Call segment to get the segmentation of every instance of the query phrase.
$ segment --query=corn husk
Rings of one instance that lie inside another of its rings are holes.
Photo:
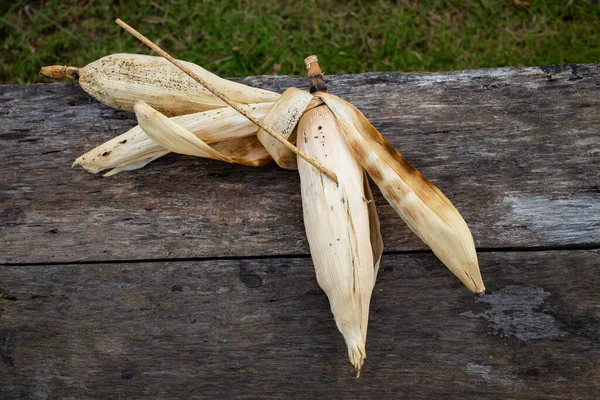
[[[366,356],[365,348],[370,302],[382,249],[378,220],[364,172],[350,151],[340,131],[334,115],[325,105],[306,112],[300,121],[298,128],[298,148],[337,174],[338,185],[302,159],[298,158],[298,169],[300,173],[304,223],[318,283],[328,296],[337,327],[344,336],[350,361],[359,372]]]
[[[345,138],[358,162],[363,166],[382,192],[384,196],[409,227],[414,232],[429,246],[436,255],[471,291],[479,293],[485,290],[480,272],[473,239],[470,231],[461,215],[441,191],[424,177],[396,150],[385,139],[353,105],[333,95],[325,93],[316,93],[335,114]]]
[[[212,109],[226,107],[225,103],[186,75],[164,58],[145,55],[123,53],[105,56],[81,68],[58,66],[43,67],[40,73],[53,78],[68,76],[79,81],[80,85],[87,93],[108,106],[131,112],[136,102],[143,101],[167,116],[174,116],[188,114]],[[252,87],[224,79],[191,62],[179,61],[185,65],[234,101],[245,104],[273,102],[279,98],[279,94],[262,89]]]
[[[291,143],[295,142],[295,137],[290,138],[303,114],[314,97],[307,92],[294,88],[288,88],[274,104],[263,120],[266,125],[270,127],[286,139],[290,139]],[[257,137],[279,166],[286,169],[297,169],[296,154],[291,151],[280,142],[261,129],[258,130]]]
[[[218,109],[171,118],[172,121],[186,129],[219,152],[238,163],[251,166],[263,165],[272,161],[268,153],[255,138],[257,127],[244,117],[230,107]],[[109,176],[124,171],[137,169],[170,152],[152,140],[139,125],[78,157],[73,166],[78,165],[93,173],[97,173],[109,169],[113,169],[104,175]],[[244,106],[252,115],[259,119],[263,118],[274,103],[258,103]]]
[[[184,127],[178,124],[144,102],[139,102],[135,104],[134,109],[140,128],[158,145],[172,152],[193,156],[202,157],[233,163],[235,162],[229,157],[211,147],[205,142]]]

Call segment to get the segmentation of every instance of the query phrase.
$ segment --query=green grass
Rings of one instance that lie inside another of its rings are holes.
[[[311,54],[318,54],[325,73],[334,74],[374,71],[440,71],[482,67],[521,66],[600,62],[600,0],[530,0],[528,5],[520,1],[383,1],[257,1],[209,0],[189,5],[187,1],[63,1],[54,0],[27,2],[0,2],[0,83],[25,83],[42,81],[37,74],[41,65],[62,64],[82,66],[107,54],[118,52],[149,53],[147,49],[113,22],[116,17],[122,18],[178,58],[194,62],[223,76],[240,76],[262,74],[304,74],[303,58]]]

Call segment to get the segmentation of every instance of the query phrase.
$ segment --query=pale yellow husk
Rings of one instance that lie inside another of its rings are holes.
[[[264,123],[278,133],[284,138],[294,142],[296,138],[290,138],[304,112],[311,101],[314,97],[310,93],[294,88],[288,88],[275,103],[263,120]],[[280,167],[288,169],[297,169],[296,155],[279,141],[261,129],[258,131],[257,136],[260,141]]]
[[[235,162],[232,159],[209,146],[209,145],[184,127],[178,124],[153,108],[144,102],[139,102],[135,104],[134,109],[140,128],[158,145],[172,152],[193,156],[210,158],[231,163]]]
[[[238,163],[253,166],[263,165],[272,161],[270,156],[254,136],[258,130],[256,126],[236,111],[229,107],[170,118],[172,121],[190,131],[204,142]],[[170,152],[150,139],[139,125],[80,156],[73,165],[79,165],[94,174],[107,169],[113,169],[105,175],[113,175],[120,172],[140,168],[157,158]],[[243,106],[255,117],[261,120],[274,103],[260,103]]]
[[[78,70],[80,85],[86,92],[108,106],[128,111],[133,111],[134,104],[139,101],[143,101],[167,116],[183,115],[227,106],[226,104],[162,57],[134,54],[112,54],[95,61]],[[279,98],[279,94],[237,83],[221,78],[199,66],[185,61],[179,61],[222,92],[233,101],[244,104],[274,102]]]
[[[363,114],[352,105],[336,96],[325,93],[318,93],[337,118],[344,136],[358,162],[363,166],[381,190],[383,195],[406,223],[432,250],[436,255],[471,291],[479,293],[485,290],[480,272],[473,239],[470,231],[461,215],[441,191],[425,178],[392,147],[370,123]]]
[[[362,367],[366,354],[365,348],[370,302],[382,249],[379,226],[370,191],[365,192],[366,185],[364,172],[350,151],[340,131],[334,115],[325,105],[306,111],[301,119],[298,128],[297,146],[337,175],[338,184],[329,179],[305,161],[298,157],[298,169],[300,173],[304,223],[318,283],[328,296],[337,326],[343,335],[347,346],[350,361],[358,371]]]

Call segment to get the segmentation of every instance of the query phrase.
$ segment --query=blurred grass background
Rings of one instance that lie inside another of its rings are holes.
[[[105,55],[117,52],[150,53],[148,49],[116,25],[113,19],[120,17],[178,58],[194,62],[225,77],[265,74],[304,75],[303,58],[310,54],[317,54],[326,74],[358,73],[369,71],[439,71],[482,67],[521,66],[600,62],[600,0],[516,0],[412,1],[408,0],[340,1],[257,1],[211,0],[192,2],[175,0],[161,1],[54,1],[0,1],[0,83],[29,83],[42,81],[38,74],[40,65],[59,64],[82,66]]]

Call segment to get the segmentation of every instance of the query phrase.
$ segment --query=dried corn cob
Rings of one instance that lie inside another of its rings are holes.
[[[298,169],[300,173],[304,223],[318,283],[328,296],[337,327],[343,335],[348,349],[349,360],[359,373],[366,356],[365,349],[370,302],[382,249],[377,215],[372,200],[365,174],[362,168],[354,157],[345,141],[335,116],[327,106],[320,106],[306,112],[299,121],[297,146],[337,174],[338,184],[323,178],[321,173],[302,160],[298,159]],[[321,74],[315,57],[306,60],[310,78]],[[324,83],[319,79],[311,81],[311,90],[326,91]]]
[[[335,321],[346,342],[350,361],[359,372],[366,356],[365,348],[370,300],[375,281],[378,260],[374,260],[371,242],[371,228],[363,170],[351,153],[341,134],[334,114],[325,106],[320,106],[305,113],[298,126],[298,147],[336,173],[339,184],[323,178],[322,174],[300,159],[297,164],[300,175],[304,222],[318,283],[328,296]]]
[[[191,79],[162,57],[133,54],[112,54],[95,61],[82,68],[66,66],[54,66],[42,67],[40,73],[55,79],[65,76],[77,80],[85,91],[98,100],[111,107],[132,112],[134,104],[139,101],[144,101],[152,107],[169,116],[183,115],[227,106],[226,104],[204,88],[200,87]],[[180,61],[207,81],[216,86],[231,99],[244,104],[274,102],[280,95],[276,93],[233,82],[219,77],[192,63]]]

